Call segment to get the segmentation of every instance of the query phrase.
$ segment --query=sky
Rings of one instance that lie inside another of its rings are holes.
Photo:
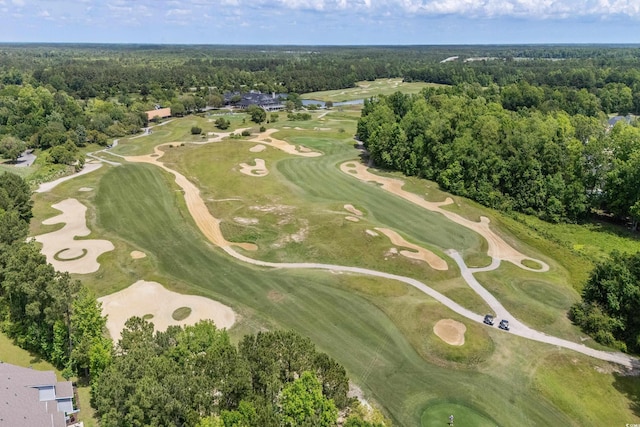
[[[640,43],[640,0],[105,0],[0,0],[0,42],[128,43],[193,44],[380,45],[602,43]]]

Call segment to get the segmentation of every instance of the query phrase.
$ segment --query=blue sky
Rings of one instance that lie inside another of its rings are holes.
[[[640,43],[640,0],[178,0],[0,0],[0,42],[54,42],[204,44],[504,44],[529,43]]]

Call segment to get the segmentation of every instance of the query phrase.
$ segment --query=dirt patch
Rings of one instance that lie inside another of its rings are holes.
[[[235,217],[233,218],[236,223],[244,225],[254,225],[259,223],[259,220],[255,218],[247,218],[239,217]]]
[[[432,252],[426,249],[408,242],[397,233],[392,230],[384,228],[375,228],[375,230],[379,231],[389,238],[392,244],[414,250],[415,252],[404,250],[402,250],[398,253],[408,258],[419,260],[426,262],[435,270],[448,270],[448,266],[445,260],[444,260]]]
[[[363,214],[360,210],[356,209],[353,205],[349,204],[345,204],[344,207],[344,209],[353,214],[357,216],[362,216]]]
[[[56,270],[79,274],[86,274],[96,272],[100,267],[97,258],[104,253],[115,249],[111,241],[94,239],[86,240],[79,240],[75,237],[88,236],[91,232],[86,225],[86,212],[87,208],[75,199],[67,199],[51,206],[63,213],[43,221],[43,224],[48,225],[64,223],[63,228],[53,232],[35,236],[34,239],[42,244],[42,252],[46,257],[48,262],[53,265]],[[62,257],[58,255],[65,253]]]
[[[488,218],[482,216],[480,222],[475,222],[465,218],[455,213],[442,209],[443,206],[453,203],[453,199],[449,198],[442,202],[429,202],[419,195],[403,190],[404,181],[398,179],[379,176],[369,172],[366,166],[358,162],[350,161],[342,164],[340,167],[343,172],[352,175],[361,180],[367,182],[373,182],[381,184],[382,188],[428,210],[440,213],[452,221],[476,232],[485,238],[488,244],[488,255],[495,259],[503,260],[511,262],[523,269],[542,272],[549,269],[547,264],[539,260],[532,260],[541,264],[543,268],[536,270],[530,268],[522,264],[522,260],[533,259],[521,253],[512,247],[507,243],[489,227],[490,222]]]
[[[433,328],[434,333],[441,339],[448,344],[456,346],[463,346],[465,339],[466,325],[452,319],[442,319],[435,324]]]
[[[246,163],[240,163],[240,168],[241,166],[240,172],[246,175],[257,177],[261,177],[265,176],[269,174],[269,172],[263,159],[255,159],[255,165],[250,165]]]
[[[258,144],[248,150],[251,152],[255,152],[253,153],[261,152],[265,150],[266,150],[266,146],[262,144]]]
[[[141,259],[146,257],[146,255],[145,253],[140,251],[135,250],[131,252],[130,255],[132,259]]]
[[[268,293],[268,295],[267,296],[269,300],[274,302],[279,303],[286,299],[286,295],[283,294],[279,292],[272,290]]]
[[[116,341],[120,339],[121,333],[127,319],[133,316],[139,316],[152,315],[152,321],[157,331],[165,331],[169,325],[192,325],[201,320],[206,319],[212,320],[218,328],[229,328],[236,322],[236,315],[231,308],[211,299],[199,296],[181,294],[167,290],[160,283],[140,280],[123,290],[98,299],[102,304],[102,314],[107,316],[107,328],[112,338]],[[172,318],[174,311],[183,307],[191,308],[191,312],[185,319],[177,321]]]

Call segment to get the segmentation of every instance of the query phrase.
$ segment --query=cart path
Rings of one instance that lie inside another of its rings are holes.
[[[239,246],[249,250],[255,249],[255,245],[247,243],[234,243],[226,241],[220,229],[220,220],[212,216],[200,195],[200,190],[183,175],[165,165],[160,160],[164,152],[160,150],[161,145],[155,147],[153,155],[130,157],[125,157],[127,161],[153,164],[160,167],[175,176],[175,181],[184,191],[186,205],[197,226],[209,241],[223,249],[226,253],[240,261],[260,267],[292,269],[317,269],[335,272],[359,274],[394,280],[407,284],[430,296],[460,315],[475,322],[482,323],[484,316],[468,309],[423,283],[412,278],[364,268],[318,263],[275,263],[254,259],[237,252],[232,246]],[[455,250],[446,251],[457,263],[466,282],[500,317],[509,319],[512,326],[510,333],[525,338],[576,351],[595,358],[619,364],[631,369],[640,368],[640,361],[623,353],[600,351],[573,342],[548,335],[530,328],[511,316],[495,297],[480,285],[472,274],[477,271],[486,271],[498,268],[501,261],[495,256],[490,266],[478,269],[469,269]],[[524,259],[530,258],[516,252]],[[421,198],[422,202],[427,202]]]

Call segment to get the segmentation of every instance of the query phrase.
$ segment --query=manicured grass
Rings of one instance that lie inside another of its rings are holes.
[[[450,416],[454,415],[452,426],[458,425],[466,427],[496,427],[496,422],[492,420],[488,414],[483,414],[481,410],[472,408],[465,405],[457,403],[452,398],[452,401],[435,401],[426,409],[421,418],[421,427],[441,427],[449,424]]]
[[[640,384],[637,377],[623,376],[615,372],[611,373],[611,366],[604,363],[599,363],[581,356],[564,355],[551,355],[542,360],[536,371],[534,378],[535,385],[544,396],[569,415],[575,425],[586,426],[615,425],[624,425],[628,423],[636,423],[640,412],[638,405],[640,394]],[[571,388],[574,392],[566,393],[567,388]],[[613,388],[618,393],[610,393]],[[584,387],[585,382],[589,384],[588,388]]]
[[[0,332],[0,361],[6,363],[24,367],[30,367],[36,370],[43,371],[55,371],[59,380],[63,380],[60,372],[54,366],[14,344],[13,340],[8,337],[2,332]]]
[[[187,318],[191,314],[192,310],[190,307],[179,307],[179,308],[175,310],[172,314],[172,318],[177,321],[181,321]]]
[[[378,95],[390,95],[399,91],[407,94],[418,93],[424,88],[430,86],[439,86],[435,84],[420,82],[413,82],[411,83],[403,82],[401,78],[394,78],[390,79],[378,79],[374,81],[362,81],[357,83],[355,88],[315,92],[303,94],[301,98],[338,102],[369,98]]]
[[[351,279],[349,275],[334,275],[325,272],[274,270],[265,270],[240,264],[202,241],[168,183],[169,178],[157,168],[146,165],[131,165],[110,169],[102,181],[95,201],[100,212],[99,223],[110,234],[121,234],[147,253],[153,253],[158,261],[158,273],[170,279],[160,281],[177,290],[195,292],[221,301],[232,306],[242,316],[244,324],[234,331],[255,331],[266,326],[292,328],[311,337],[322,350],[327,351],[345,365],[354,381],[370,392],[373,399],[380,402],[399,425],[418,425],[426,402],[441,395],[444,390],[476,401],[496,414],[504,425],[518,424],[527,419],[537,420],[539,424],[567,422],[563,416],[525,387],[522,391],[528,398],[512,415],[508,404],[495,402],[496,395],[505,401],[512,386],[505,380],[475,371],[447,369],[421,358],[394,321],[368,300],[339,283]],[[477,398],[478,390],[492,390],[492,398]],[[268,298],[275,292],[285,298]],[[417,300],[427,300],[427,296],[416,296]]]
[[[638,422],[638,415],[623,405],[637,401],[637,393],[627,379],[605,374],[612,382],[593,382],[591,376],[575,376],[567,361],[578,355],[467,321],[413,288],[376,278],[307,270],[263,269],[240,263],[204,241],[189,215],[172,176],[151,165],[129,164],[105,168],[62,185],[49,194],[36,196],[37,217],[52,209],[47,205],[74,196],[88,206],[89,227],[95,235],[111,240],[117,248],[101,257],[102,269],[81,279],[101,295],[121,289],[139,279],[156,280],[174,291],[204,295],[232,306],[242,320],[230,331],[235,341],[244,333],[273,328],[291,328],[310,337],[320,349],[329,353],[347,368],[350,377],[393,418],[395,425],[420,426],[454,410],[457,426],[489,419],[496,425],[589,425],[575,420],[558,396],[573,393],[575,388],[590,389],[594,384],[619,401],[617,415],[608,413],[606,399],[593,399],[579,420],[597,420],[590,425],[611,425]],[[450,261],[451,272],[437,273],[427,267],[397,258],[381,260],[378,252],[390,244],[366,237],[364,230],[379,226],[395,229],[407,239],[438,252],[452,247],[463,252],[466,260],[483,261],[484,240],[469,231],[370,185],[341,173],[338,164],[357,157],[351,137],[355,125],[344,112],[334,112],[306,124],[302,130],[288,129],[273,135],[324,152],[319,158],[296,158],[270,148],[258,154],[247,151],[254,143],[238,140],[197,147],[187,145],[169,150],[165,160],[197,184],[213,215],[222,219],[228,238],[253,240],[261,248],[248,256],[279,261],[331,261],[343,265],[363,265],[416,277],[476,312],[484,313],[488,308],[465,284]],[[578,339],[578,334],[563,315],[577,294],[572,287],[583,261],[571,251],[538,235],[520,222],[455,197],[457,213],[469,217],[490,216],[494,229],[526,253],[549,262],[553,270],[544,274],[528,272],[504,262],[499,270],[476,277],[520,318],[553,334]],[[464,346],[448,346],[433,333],[433,325],[443,317],[462,321],[467,327]],[[554,355],[566,355],[555,363],[558,379],[565,374],[572,380],[547,386],[534,380],[546,366],[538,362]],[[265,159],[271,174],[260,179],[237,173],[237,164],[259,158]],[[163,134],[132,140],[131,152],[148,152]],[[442,197],[430,183],[411,181],[411,190],[432,197]],[[282,236],[294,234],[308,227],[305,241],[272,247]],[[347,202],[365,213],[359,223],[343,222]],[[148,258],[133,260],[128,254],[133,249],[144,251]],[[272,211],[251,209],[256,206],[286,206]],[[95,188],[94,192],[77,192],[83,185]],[[188,132],[191,127],[175,123],[176,127]],[[255,224],[235,218],[258,219]]]

